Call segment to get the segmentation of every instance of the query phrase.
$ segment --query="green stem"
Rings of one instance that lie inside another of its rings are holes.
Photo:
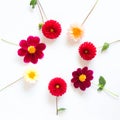
[[[42,20],[43,24],[45,22],[44,19],[44,18],[47,19],[46,15],[42,6],[40,2],[38,1],[40,0],[37,0],[37,3],[38,7]]]
[[[120,42],[120,40],[116,40],[108,43],[110,45],[114,43]],[[98,48],[98,49],[103,47],[104,46],[100,46],[96,48]],[[107,42],[106,41],[106,43],[107,43]]]
[[[114,93],[108,89],[104,88],[103,90],[105,91],[114,97],[118,97],[120,96]]]
[[[11,83],[0,89],[0,93],[1,92],[12,85],[21,80],[23,77],[20,78]]]
[[[58,115],[58,97],[56,97],[56,115]]]
[[[87,20],[90,15],[96,6],[99,0],[96,0],[95,4],[93,6],[83,21],[81,25],[82,27],[84,24]]]
[[[13,43],[9,41],[5,40],[1,38],[0,40],[6,43],[11,44],[17,46],[19,45],[14,43]]]
[[[108,44],[114,44],[112,43],[120,42],[120,40],[116,40],[116,41],[111,42]]]
[[[103,88],[102,90],[108,93],[114,97],[118,97],[117,98],[120,96],[116,94],[109,90],[110,89]],[[98,87],[100,86],[94,83],[91,83],[97,87]]]

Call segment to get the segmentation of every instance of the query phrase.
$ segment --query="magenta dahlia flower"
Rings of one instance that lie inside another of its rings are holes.
[[[33,62],[31,63],[36,64],[38,61],[38,59],[42,59],[44,55],[43,50],[45,50],[46,46],[44,43],[40,43],[40,38],[36,36],[35,37],[31,36],[30,36],[26,39],[28,40],[21,40],[19,44],[21,48],[19,49],[18,50],[18,55],[22,57],[24,57],[24,62],[26,63]]]

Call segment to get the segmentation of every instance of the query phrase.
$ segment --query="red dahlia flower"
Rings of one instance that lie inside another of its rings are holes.
[[[90,60],[94,58],[96,54],[96,47],[90,42],[85,42],[79,46],[79,53],[81,57],[85,60]]]
[[[53,39],[57,38],[61,33],[61,26],[57,21],[53,20],[49,20],[45,22],[42,27],[42,32],[46,38]]]
[[[24,55],[24,62],[26,63],[33,62],[31,63],[36,64],[38,61],[38,59],[42,59],[44,55],[43,52],[43,51],[46,47],[47,46],[43,43],[40,43],[40,38],[36,36],[35,37],[31,36],[30,36],[26,39],[28,40],[21,40],[19,44],[21,48],[18,50],[18,55],[23,57]]]
[[[58,96],[62,96],[66,91],[67,86],[66,82],[61,78],[58,77],[54,78],[49,82],[48,88],[51,94],[58,97]]]
[[[76,89],[77,88],[79,87],[82,91],[83,90],[84,92],[85,89],[91,86],[91,81],[93,78],[93,71],[92,70],[88,70],[88,67],[84,67],[83,69],[79,68],[75,71],[73,72],[72,73],[73,79],[72,77],[71,81]]]

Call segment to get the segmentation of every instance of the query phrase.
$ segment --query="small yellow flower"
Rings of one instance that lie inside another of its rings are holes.
[[[77,41],[82,38],[84,33],[83,28],[79,25],[75,24],[77,25],[71,25],[69,30],[68,34],[70,38],[71,39],[75,41]]]
[[[24,77],[25,81],[29,82],[30,83],[35,83],[37,80],[38,76],[38,72],[34,69],[29,69],[27,70],[26,71]]]

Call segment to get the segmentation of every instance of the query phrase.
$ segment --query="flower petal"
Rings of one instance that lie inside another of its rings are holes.
[[[41,51],[45,49],[46,47],[47,46],[43,43],[41,43],[37,45],[36,48],[37,50],[41,50]]]
[[[21,40],[19,44],[20,46],[21,47],[26,50],[27,50],[28,46],[27,42],[25,41],[27,40]]]
[[[26,56],[24,55],[28,52],[27,51],[21,48],[19,49],[18,50],[18,55],[21,56]]]
[[[38,62],[38,58],[34,53],[31,58],[31,62],[34,64],[36,64]]]
[[[27,53],[25,57],[24,56],[24,61],[25,63],[29,63],[31,60],[31,55]]]
[[[44,57],[44,56],[43,52],[39,51],[37,51],[37,57],[40,59]]]
[[[40,38],[36,36],[35,37],[31,36],[30,35],[27,39],[27,42],[29,46],[31,45],[35,46],[39,44],[40,40]]]

